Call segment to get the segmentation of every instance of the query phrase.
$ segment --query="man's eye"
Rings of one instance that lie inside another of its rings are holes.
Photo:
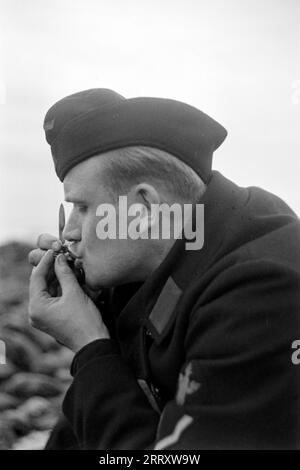
[[[87,206],[83,205],[79,205],[78,204],[77,209],[80,213],[85,213],[87,210]]]

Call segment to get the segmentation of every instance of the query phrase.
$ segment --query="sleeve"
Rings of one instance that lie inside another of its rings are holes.
[[[123,361],[116,344],[111,340],[98,340],[80,351],[74,363],[74,380],[64,400],[63,411],[83,448],[112,449],[154,449],[295,448],[299,447],[299,399],[300,367],[296,368],[291,361],[291,344],[299,334],[299,272],[271,261],[265,260],[239,263],[223,271],[207,288],[190,313],[189,323],[185,339],[185,360],[178,377],[178,386],[173,398],[165,406],[160,417],[152,408],[130,370]]]
[[[71,372],[74,378],[63,402],[63,411],[74,432],[81,448],[86,449],[110,450],[117,449],[141,449],[146,448],[148,444],[154,441],[159,418],[159,414],[154,410],[131,370],[125,362],[120,354],[117,341],[106,339],[93,341],[76,354],[71,367]]]

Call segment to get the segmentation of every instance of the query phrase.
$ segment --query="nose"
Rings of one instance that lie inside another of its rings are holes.
[[[73,241],[77,242],[81,240],[81,227],[76,217],[71,213],[71,214],[67,222],[63,231],[63,236],[65,240],[69,241]]]

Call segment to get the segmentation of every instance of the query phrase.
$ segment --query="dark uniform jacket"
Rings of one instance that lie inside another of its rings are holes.
[[[214,171],[206,192],[200,203],[204,203],[205,225],[204,247],[198,251],[185,251],[185,240],[177,240],[166,258],[152,275],[141,285],[126,285],[109,292],[109,299],[101,302],[100,309],[113,339],[93,341],[76,354],[71,369],[74,379],[63,401],[63,418],[54,430],[47,445],[47,449],[154,449],[300,448],[300,364],[292,360],[295,356],[295,341],[300,339],[300,231],[298,218],[281,199],[256,187],[241,188]]]

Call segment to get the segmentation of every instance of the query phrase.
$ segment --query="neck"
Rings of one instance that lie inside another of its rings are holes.
[[[159,243],[154,246],[152,250],[147,250],[148,252],[147,258],[146,262],[144,266],[144,280],[150,276],[159,266],[164,260],[167,256],[176,241],[175,239],[169,239],[167,240],[160,240]]]

